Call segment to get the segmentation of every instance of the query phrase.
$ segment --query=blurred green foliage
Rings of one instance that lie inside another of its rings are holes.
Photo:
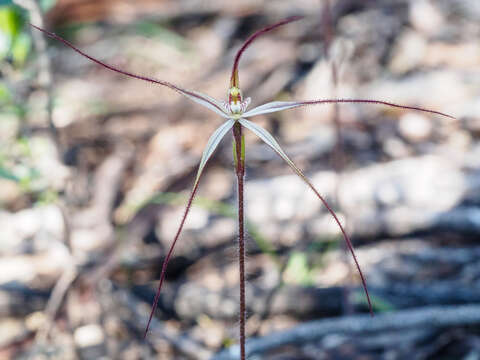
[[[22,190],[25,192],[30,192],[34,190],[33,184],[41,178],[41,174],[32,164],[32,156],[33,156],[31,148],[30,139],[26,137],[19,137],[16,141],[7,148],[0,147],[0,178],[1,178],[17,182]]]
[[[32,51],[32,38],[28,24],[29,14],[27,10],[15,4],[11,1],[0,0],[0,63],[5,71],[1,71],[3,78],[0,82],[0,118],[2,129],[21,128],[28,111],[28,102],[16,93],[16,82],[34,79],[34,71],[27,66],[26,62]],[[41,176],[38,170],[33,166],[32,153],[29,138],[21,135],[21,131],[11,133],[10,138],[4,138],[0,146],[0,179],[12,181],[17,183],[22,192],[34,192],[38,190],[37,184]],[[56,0],[39,0],[40,11],[46,12],[55,5]],[[40,192],[38,201],[48,201],[55,196],[47,193]],[[17,77],[18,73],[23,76]]]
[[[295,251],[290,255],[285,271],[293,277],[295,282],[301,285],[306,286],[311,286],[315,283],[312,275],[312,269],[309,264],[308,256],[305,252],[301,252]]]
[[[11,92],[10,91],[6,85],[4,83],[0,82],[0,106],[6,105],[8,103],[12,100]]]
[[[0,178],[1,178],[18,182],[21,180],[10,171],[4,167],[2,166],[4,165],[0,164]]]
[[[31,37],[25,28],[26,22],[26,14],[24,10],[17,6],[13,5],[4,5],[0,7],[0,61],[8,60],[12,61],[15,66],[21,67],[25,62],[30,52],[32,44]]]
[[[134,32],[144,36],[151,37],[155,38],[161,42],[169,45],[174,47],[183,52],[188,52],[192,50],[191,46],[187,39],[159,24],[154,22],[148,21],[138,21],[133,25],[132,29]]]
[[[46,12],[55,6],[57,0],[40,0],[39,2],[41,10],[44,12]]]
[[[0,61],[8,60],[13,62],[15,66],[19,67],[23,66],[32,48],[32,41],[28,27],[28,15],[26,10],[14,4],[10,1],[0,0]],[[39,4],[42,11],[45,12],[52,8],[55,4],[57,0],[41,0]]]

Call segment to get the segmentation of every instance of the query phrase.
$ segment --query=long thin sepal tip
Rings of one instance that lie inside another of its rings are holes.
[[[166,81],[155,79],[123,70],[102,61],[87,54],[65,39],[52,32],[48,31],[30,23],[32,27],[42,32],[47,36],[61,42],[75,51],[79,54],[93,62],[110,70],[129,77],[145,81],[163,86],[180,93],[199,104],[204,106],[215,112],[223,117],[227,118],[228,117],[220,103],[214,99],[204,94],[194,91],[181,88],[181,87]]]

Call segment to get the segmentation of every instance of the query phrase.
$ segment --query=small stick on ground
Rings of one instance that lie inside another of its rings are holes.
[[[302,324],[292,329],[276,333],[260,338],[250,339],[247,345],[248,355],[259,354],[287,345],[296,345],[304,343],[317,341],[327,335],[338,333],[350,335],[372,333],[379,333],[387,331],[403,331],[416,328],[432,328],[474,325],[480,324],[480,305],[475,305],[429,307],[411,310],[397,311],[393,313],[382,314],[372,318],[367,315],[359,315],[313,321]],[[237,347],[233,347],[219,353],[213,360],[232,360],[237,359],[236,355]]]

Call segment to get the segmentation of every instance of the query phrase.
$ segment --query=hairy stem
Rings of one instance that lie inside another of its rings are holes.
[[[239,276],[240,288],[240,312],[239,317],[240,329],[240,359],[245,360],[245,338],[246,309],[245,294],[245,258],[244,207],[244,184],[245,166],[244,143],[242,132],[242,126],[238,122],[233,126],[235,166],[235,171],[237,176],[238,192],[238,227],[239,225],[238,235]]]
[[[266,130],[252,122],[245,119],[239,119],[240,124],[253,132],[283,158],[292,169],[312,190],[320,201],[322,202],[334,219],[341,231],[354,260],[358,271],[362,281],[371,314],[373,317],[373,311],[365,279],[362,272],[354,251],[353,246],[345,230],[337,216],[326,200],[322,197],[313,184],[293,162],[285,153],[275,139]]]

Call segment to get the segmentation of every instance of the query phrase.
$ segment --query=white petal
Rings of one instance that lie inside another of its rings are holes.
[[[212,155],[215,150],[222,139],[229,130],[234,126],[235,120],[231,119],[225,122],[219,127],[215,131],[211,136],[208,141],[203,153],[197,173],[195,183],[195,187],[198,182],[205,166],[207,162]]]
[[[229,118],[229,115],[224,111],[224,107],[223,103],[217,100],[210,96],[196,91],[183,89],[178,87],[175,87],[176,90],[188,98],[197,103],[213,111],[219,115],[225,118]]]
[[[274,101],[276,102],[271,102],[261,105],[246,112],[241,116],[245,117],[249,117],[269,113],[285,110],[306,105],[298,101],[297,102]]]
[[[110,70],[121,74],[127,76],[149,82],[165,86],[182,94],[192,100],[213,111],[223,117],[228,119],[228,114],[226,114],[221,103],[209,96],[195,91],[184,89],[174,84],[165,81],[147,77],[142,75],[135,74],[124,70],[119,69],[87,54],[72,44],[68,41],[57,35],[34,25],[30,24],[31,26],[44,33],[48,36],[61,42],[81,55],[98,64]]]
[[[448,114],[428,109],[405,105],[401,105],[389,102],[379,100],[367,99],[324,99],[320,100],[295,101],[289,102],[277,101],[264,104],[248,111],[243,114],[243,117],[248,117],[285,110],[308,105],[337,104],[341,103],[360,104],[371,104],[382,105],[407,110],[411,110],[425,112],[432,114],[435,114],[456,120],[455,117]]]
[[[256,124],[252,122],[245,119],[239,119],[240,124],[247,128],[253,132],[262,140],[274,150],[297,172],[301,172],[289,158],[283,150],[278,143],[268,131]],[[303,180],[303,176],[302,177]]]
[[[354,260],[358,271],[361,277],[363,286],[365,291],[370,309],[371,309],[371,303],[366,285],[365,279],[362,272],[359,264],[354,252],[352,244],[343,226],[335,213],[327,202],[310,181],[303,173],[290,159],[282,149],[278,143],[268,131],[259,126],[254,123],[244,119],[239,119],[240,124],[252,131],[284,159],[293,170],[310,188],[324,205],[332,216],[342,232],[345,240]]]

